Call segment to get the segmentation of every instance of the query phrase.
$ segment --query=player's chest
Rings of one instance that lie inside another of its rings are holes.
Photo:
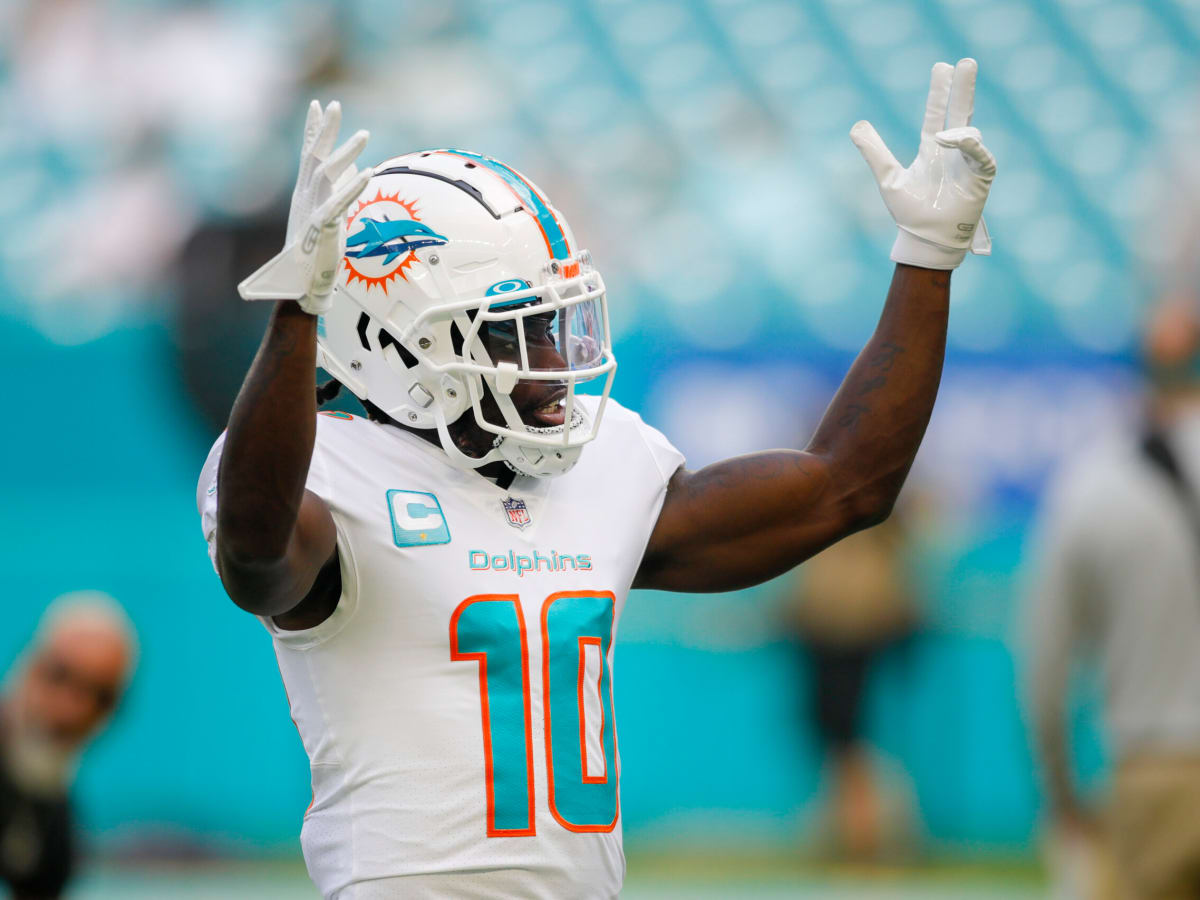
[[[634,537],[608,527],[610,520],[585,499],[550,482],[525,480],[504,491],[490,484],[446,483],[412,477],[360,486],[351,502],[334,511],[363,584],[422,597],[421,603],[457,603],[469,596],[485,593],[516,593],[534,600],[557,592],[577,590],[609,590],[623,594],[632,578],[642,552]]]

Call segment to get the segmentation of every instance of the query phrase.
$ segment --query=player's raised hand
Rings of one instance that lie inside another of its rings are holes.
[[[338,263],[344,252],[345,239],[344,216],[349,205],[362,191],[372,174],[371,170],[358,171],[353,163],[367,143],[370,134],[362,129],[334,150],[341,119],[340,103],[333,101],[323,110],[315,99],[311,104],[306,118],[298,178],[292,197],[284,249],[270,261],[238,285],[239,294],[246,300],[297,300],[304,311],[319,316],[329,310]]]
[[[991,243],[981,214],[996,172],[995,159],[983,144],[979,130],[970,125],[973,110],[977,63],[968,57],[953,66],[940,62],[933,66],[925,116],[917,157],[908,168],[902,168],[870,123],[859,120],[849,134],[876,177],[884,202],[900,230],[890,255],[893,261],[926,268],[953,269],[960,264],[968,249],[977,254],[990,255]]]

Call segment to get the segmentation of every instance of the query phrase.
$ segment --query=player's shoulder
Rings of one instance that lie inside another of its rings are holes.
[[[376,424],[363,417],[340,411],[319,411],[316,416],[317,428],[317,440],[335,440],[348,438],[352,434],[370,433],[367,429],[373,428]],[[207,469],[219,463],[228,431],[222,431],[215,440],[208,453],[203,469]]]
[[[398,426],[343,412],[323,412],[317,415],[318,424],[310,476],[310,488],[320,494],[319,486],[326,485],[346,503],[354,497],[367,497],[381,479],[406,478],[424,480],[444,478],[448,458],[440,448],[423,437]]]
[[[639,413],[623,405],[610,397],[605,406],[593,457],[618,458],[627,464],[634,458],[641,457],[654,465],[663,480],[668,480],[684,462],[684,456],[661,431],[646,422]],[[589,404],[589,410],[594,416],[597,412],[600,400],[596,397],[582,397],[582,401]],[[583,459],[588,458],[589,450],[585,449]]]
[[[316,416],[316,452],[325,452],[338,447],[359,445],[377,437],[379,426],[364,417],[340,411],[320,411]],[[197,489],[197,505],[202,506],[205,497],[215,492],[218,471],[228,432],[222,431],[214,441],[201,468]]]
[[[366,417],[342,411],[322,410],[317,415],[316,449],[320,452],[358,456],[375,445],[386,446],[393,440],[396,429],[382,425]]]
[[[316,417],[318,431],[332,435],[344,435],[361,432],[365,429],[376,427],[376,423],[362,416],[339,410],[319,410]]]
[[[201,468],[196,489],[196,501],[198,510],[203,511],[209,498],[216,494],[217,486],[217,476],[222,452],[227,432],[222,431],[215,440],[209,451]]]
[[[643,422],[641,416],[636,412],[626,407],[610,396],[604,401],[603,420],[603,428],[614,423],[620,423],[618,427],[626,427]],[[598,413],[601,401],[600,397],[592,395],[578,395],[577,402],[586,407],[589,413],[594,416]]]
[[[655,430],[647,424],[639,413],[623,405],[611,397],[606,400],[601,414],[599,397],[584,395],[577,398],[592,416],[602,415],[597,442],[603,441],[605,445],[628,445],[630,441],[642,441],[646,433]]]

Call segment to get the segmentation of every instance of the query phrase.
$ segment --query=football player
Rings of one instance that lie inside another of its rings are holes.
[[[365,131],[335,149],[340,107],[310,107],[283,252],[239,286],[243,298],[276,302],[265,337],[201,477],[197,498],[212,558],[228,595],[268,629],[312,770],[313,802],[305,817],[301,841],[309,872],[325,897],[614,897],[623,880],[617,732],[612,699],[613,640],[629,589],[730,591],[776,577],[833,542],[887,517],[916,452],[935,400],[946,337],[950,275],[969,249],[989,249],[981,214],[996,168],[971,121],[977,64],[935,65],[917,158],[904,169],[866,121],[850,130],[899,229],[891,256],[897,265],[877,329],[856,360],[806,449],[755,453],[692,471],[664,436],[608,397],[615,369],[603,279],[563,218],[533,181],[494,159],[462,150],[417,151],[357,172]],[[357,395],[369,415],[318,414],[318,402],[339,385]],[[316,390],[317,365],[336,381]]]

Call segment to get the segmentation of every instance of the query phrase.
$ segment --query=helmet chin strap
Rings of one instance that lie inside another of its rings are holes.
[[[505,463],[513,470],[521,474],[537,477],[552,477],[566,473],[576,464],[583,449],[581,444],[572,446],[552,447],[520,444],[517,439],[498,437],[494,446],[503,456]],[[527,431],[539,434],[560,434],[565,428],[570,432],[590,430],[590,420],[584,411],[577,407],[573,412],[570,425],[542,427],[524,426]]]
[[[433,410],[437,432],[442,449],[447,454],[454,465],[463,469],[476,469],[492,462],[505,461],[504,457],[495,445],[488,453],[481,457],[473,457],[463,453],[449,432],[444,411],[439,404],[435,404]],[[463,415],[472,414],[470,408]]]
[[[582,451],[582,446],[564,447],[546,447],[522,444],[516,439],[501,435],[497,436],[490,451],[481,457],[470,457],[460,449],[450,434],[443,410],[439,406],[433,409],[437,431],[442,448],[455,466],[464,469],[476,469],[493,462],[501,461],[518,474],[533,477],[545,478],[564,474],[574,466]],[[569,432],[590,431],[590,419],[585,410],[577,406],[573,412]],[[566,426],[532,427],[521,423],[522,429],[539,434],[560,434]],[[465,415],[474,413],[469,408]]]

